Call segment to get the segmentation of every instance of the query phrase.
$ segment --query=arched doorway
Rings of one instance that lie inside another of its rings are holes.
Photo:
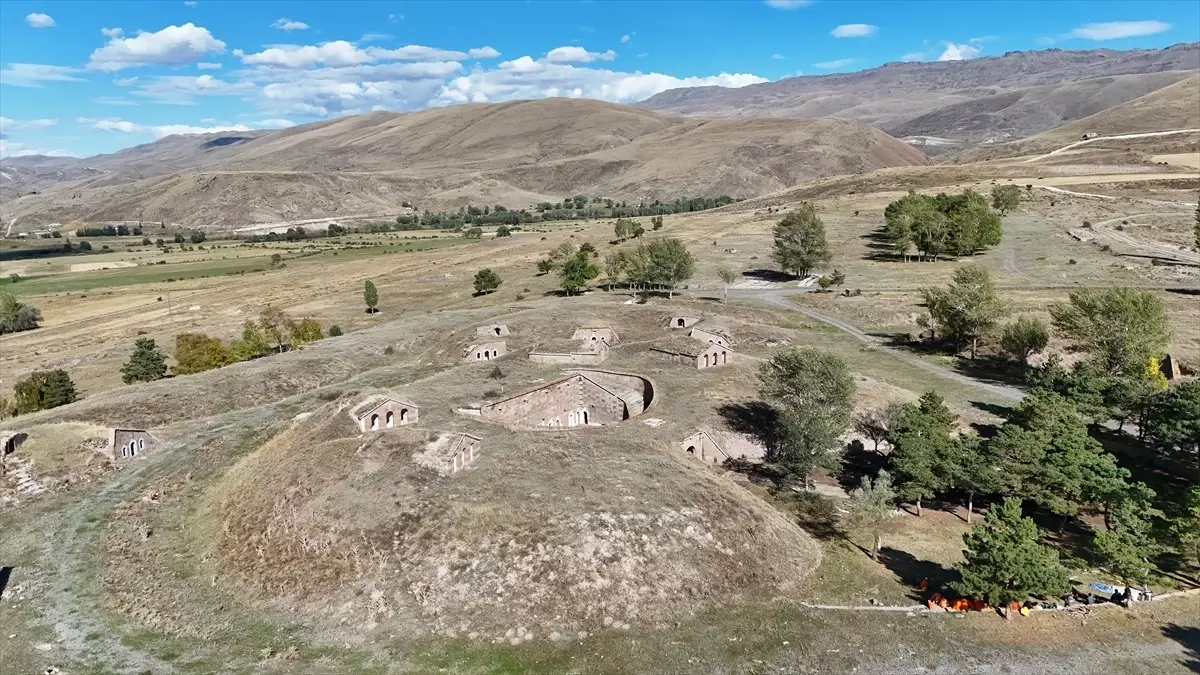
[[[494,327],[494,332],[496,336],[500,336],[501,334],[501,328],[499,327]]]
[[[370,420],[370,430],[379,430],[379,414],[372,414]]]
[[[677,326],[679,327],[683,327],[685,326],[685,322],[684,318],[678,318],[677,321]]]
[[[391,411],[387,411],[385,419],[385,424],[388,429],[394,427],[394,413]]]
[[[589,424],[588,423],[588,413],[585,409],[582,412],[582,423],[585,425]]]
[[[400,414],[400,419],[401,423],[405,423],[407,420],[408,410],[406,409],[401,409]]]
[[[687,453],[693,455],[697,452],[695,446],[688,446],[686,450]]]

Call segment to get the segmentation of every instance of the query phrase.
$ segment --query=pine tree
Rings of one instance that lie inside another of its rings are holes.
[[[364,284],[364,292],[363,296],[367,309],[367,313],[370,314],[377,312],[378,300],[378,294],[375,286],[372,281],[366,280]]]
[[[950,486],[950,467],[949,460],[956,442],[950,435],[953,416],[941,401],[940,397],[931,392],[922,401],[922,406],[907,405],[896,421],[895,426],[889,436],[893,448],[889,457],[900,497],[915,503],[918,517],[922,515],[922,501],[933,497]],[[946,424],[947,415],[951,420],[951,424]]]
[[[479,271],[475,274],[473,285],[477,294],[488,294],[498,289],[502,283],[500,276],[491,269],[484,269]]]
[[[135,341],[134,351],[127,362],[121,368],[122,379],[127,384],[135,382],[148,382],[164,378],[167,374],[166,356],[157,348],[154,339],[140,338]]]
[[[1019,498],[1009,497],[989,510],[983,523],[974,525],[963,537],[965,546],[964,561],[957,566],[962,578],[952,586],[965,597],[981,599],[994,606],[1002,606],[1008,603],[1025,601],[1031,595],[1056,596],[1068,589],[1069,577],[1067,570],[1060,564],[1057,551],[1037,543],[1040,535],[1032,519],[1022,517]]]

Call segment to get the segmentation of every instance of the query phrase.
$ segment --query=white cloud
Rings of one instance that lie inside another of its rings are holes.
[[[181,26],[170,25],[154,33],[140,31],[135,37],[127,38],[114,37],[104,46],[92,52],[87,68],[94,70],[114,71],[126,68],[153,64],[162,65],[181,65],[197,61],[208,53],[224,51],[226,44],[214,37],[206,28],[187,23]]]
[[[492,59],[500,56],[500,52],[489,46],[485,46],[480,48],[471,48],[467,53],[468,57],[474,59]]]
[[[243,81],[233,82],[220,79],[208,74],[196,76],[160,76],[144,81],[138,81],[132,93],[136,96],[146,98],[159,103],[179,105],[194,105],[198,96],[214,96],[248,93],[255,88],[253,83]]]
[[[392,22],[396,22],[404,19],[404,14],[389,13],[388,16],[388,20]]]
[[[367,43],[384,41],[392,39],[392,35],[380,32],[367,32],[362,35],[357,42],[365,44]]]
[[[85,124],[90,123],[93,129],[104,131],[113,131],[125,133],[133,133],[139,129],[139,125],[128,121],[117,119],[112,119],[90,120],[86,118],[77,118],[77,122]]]
[[[199,3],[195,0],[184,0],[183,4],[186,6],[191,7],[196,7]]]
[[[112,28],[101,28],[100,31],[104,36],[111,38],[117,38],[123,36],[123,29],[118,27]]]
[[[33,28],[48,28],[56,26],[54,19],[49,15],[42,13],[30,13],[25,18],[26,23]]]
[[[1091,23],[1075,28],[1070,35],[1072,37],[1098,41],[1145,36],[1166,32],[1173,27],[1170,23],[1152,20],[1142,21],[1125,21],[1098,23]]]
[[[620,43],[624,44],[629,42],[631,39],[631,35],[627,34],[623,35],[622,35],[620,39]]]
[[[200,62],[196,64],[196,65],[199,70],[218,70],[222,68],[222,64],[214,62]]]
[[[878,26],[867,24],[845,24],[835,27],[830,33],[833,37],[840,38],[847,38],[870,37],[875,36],[878,32]]]
[[[792,10],[812,4],[813,0],[764,0],[764,4],[775,9]]]
[[[282,119],[263,120],[255,123],[254,127],[243,124],[217,124],[209,126],[200,126],[185,124],[147,125],[121,119],[96,119],[81,117],[76,119],[76,123],[88,125],[93,129],[100,131],[147,135],[159,139],[172,135],[206,134],[224,132],[241,132],[250,131],[260,128],[280,128],[293,125],[290,120]]]
[[[854,58],[844,58],[831,61],[812,64],[817,68],[831,70],[844,68],[853,64],[857,60]]]
[[[141,103],[132,100],[120,97],[115,97],[101,96],[93,100],[97,103],[104,105],[133,106],[137,106]]]
[[[905,62],[919,62],[925,60],[925,54],[922,52],[916,51],[918,52],[912,52],[906,53],[900,57],[900,61]]]
[[[140,80],[136,75],[131,77],[123,78],[115,78],[113,81],[116,86],[126,87],[131,86],[138,82]]]
[[[786,57],[781,54],[777,53],[773,54],[772,53],[772,59],[777,60],[784,60]]]
[[[739,87],[768,81],[756,75],[722,73],[716,76],[679,78],[659,73],[623,72],[550,63],[525,56],[511,61],[503,62],[494,70],[477,69],[470,74],[453,79],[443,87],[432,102],[435,106],[469,102],[491,102],[518,99],[531,99],[555,96],[582,97],[617,102],[634,102],[664,91],[681,87],[710,86]]]
[[[10,118],[0,116],[0,133],[9,133],[27,131],[31,131],[48,128],[56,125],[58,120],[45,118],[26,120],[17,120]]]
[[[545,60],[550,63],[560,64],[571,63],[586,63],[598,60],[612,61],[617,54],[611,49],[601,53],[590,52],[580,46],[562,46],[551,50],[545,55]]]
[[[296,123],[290,120],[282,118],[273,118],[256,121],[254,124],[257,128],[278,129],[296,126]]]
[[[309,25],[303,22],[284,18],[280,18],[271,24],[271,27],[279,30],[288,31],[292,31],[305,30],[309,28]]]
[[[495,58],[500,53],[491,47],[482,47],[465,52],[442,49],[420,45],[408,45],[393,49],[374,47],[362,49],[344,40],[339,40],[318,45],[277,45],[255,54],[246,54],[237,49],[233,52],[247,65],[294,69],[306,69],[321,65],[332,67],[345,67],[385,61],[405,60],[418,61],[455,61],[469,58]]]
[[[958,44],[951,42],[947,42],[945,49],[942,54],[938,57],[937,61],[949,61],[964,60],[973,58],[980,53],[980,49],[968,44]]]
[[[52,81],[85,81],[75,75],[82,72],[80,69],[71,67],[39,64],[21,63],[8,63],[6,67],[0,70],[0,84],[6,84],[16,86],[39,88],[43,87],[43,82]]]

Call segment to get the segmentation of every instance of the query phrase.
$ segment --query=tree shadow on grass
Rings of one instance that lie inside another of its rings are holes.
[[[1200,627],[1186,626],[1172,623],[1162,627],[1162,632],[1165,637],[1178,643],[1184,648],[1184,654],[1180,662],[1184,667],[1194,673],[1200,673]]]
[[[950,584],[960,578],[958,572],[954,569],[933,561],[919,559],[906,551],[885,546],[879,551],[879,562],[892,571],[909,590],[907,595],[915,601],[923,601],[926,595],[935,592],[946,594]],[[921,580],[928,580],[928,590],[923,592],[920,588]]]
[[[1007,358],[991,355],[977,355],[976,359],[959,358],[955,366],[955,371],[972,378],[986,383],[1012,386],[1021,386],[1025,384],[1025,370]]]
[[[874,479],[878,472],[886,466],[888,460],[885,456],[868,449],[862,442],[857,440],[847,445],[842,457],[841,468],[838,478],[839,485],[848,493],[861,485],[864,478]]]
[[[1191,476],[1186,476],[1186,467],[1180,467],[1185,471],[1176,471],[1164,465],[1156,465],[1157,454],[1151,447],[1131,434],[1102,427],[1091,427],[1088,434],[1100,443],[1106,452],[1112,454],[1119,466],[1130,471],[1132,481],[1143,482],[1154,490],[1160,501],[1179,503],[1183,500],[1185,493],[1192,485]]]
[[[10,580],[13,569],[11,566],[0,567],[0,598],[2,598],[5,590]]]
[[[792,281],[796,281],[799,278],[788,273],[778,270],[763,268],[758,269],[747,270],[742,273],[742,276],[757,280],[780,283]]]
[[[745,402],[725,404],[718,409],[718,413],[725,421],[729,428],[738,433],[751,437],[768,449],[777,447],[780,436],[780,421],[778,412],[770,405],[761,401],[749,401]]]
[[[859,238],[866,241],[865,246],[870,252],[862,257],[866,260],[872,261],[893,262],[899,262],[903,259],[897,254],[888,242],[882,230],[876,230],[862,235]]]

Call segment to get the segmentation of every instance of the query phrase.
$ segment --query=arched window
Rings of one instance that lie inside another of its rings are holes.
[[[722,363],[727,363],[727,352],[723,351],[722,351],[721,355],[722,359]]]
[[[704,367],[709,367],[710,363],[710,358],[708,354],[704,354]]]
[[[686,453],[694,455],[696,451],[696,450],[695,446],[690,446],[686,449]]]
[[[408,409],[404,408],[406,409],[401,409],[400,413],[400,417],[401,423],[403,423],[407,421]]]
[[[588,425],[588,413],[585,409],[582,412],[582,420],[584,425]]]
[[[379,414],[372,414],[370,418],[370,430],[379,430]]]
[[[385,418],[385,424],[387,428],[392,428],[394,425],[394,413],[391,411],[387,411]]]
[[[500,336],[501,334],[501,328],[499,327],[495,327],[494,329],[495,335]]]
[[[145,448],[145,440],[143,439],[139,439],[138,442],[138,449],[140,450],[144,450]]]
[[[677,320],[677,325],[682,328],[685,324],[685,321],[682,317]]]

